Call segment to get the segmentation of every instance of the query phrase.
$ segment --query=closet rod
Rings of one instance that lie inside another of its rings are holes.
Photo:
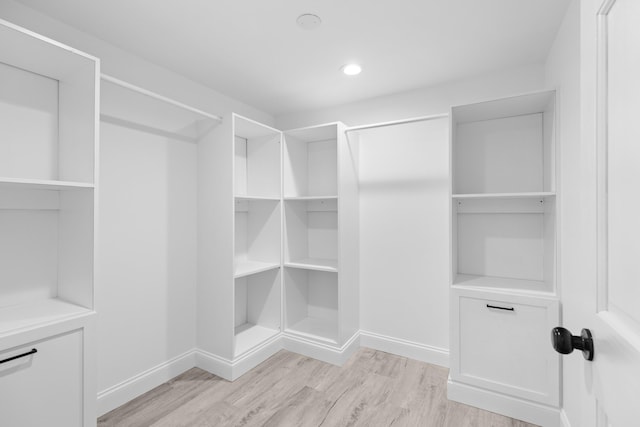
[[[189,111],[209,119],[215,120],[221,122],[223,119],[219,116],[211,114],[174,100],[156,93],[105,74],[101,74],[101,79],[114,84],[141,94]]]
[[[389,126],[405,124],[438,119],[450,117],[448,113],[444,113],[442,114],[427,116],[418,117],[400,120],[385,122],[371,124],[351,127],[346,128],[345,133],[353,131],[370,129]]]

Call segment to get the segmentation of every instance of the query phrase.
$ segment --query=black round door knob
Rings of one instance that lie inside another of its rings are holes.
[[[594,347],[592,335],[589,329],[582,329],[580,336],[573,336],[570,331],[562,327],[554,327],[551,332],[551,339],[553,347],[558,353],[565,354],[570,354],[574,349],[581,350],[585,359],[592,362],[594,355]]]

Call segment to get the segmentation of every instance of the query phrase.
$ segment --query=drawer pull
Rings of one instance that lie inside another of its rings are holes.
[[[514,307],[503,307],[486,304],[486,307],[490,309],[495,309],[509,311],[515,311]]]
[[[33,348],[33,349],[25,353],[21,354],[2,360],[0,360],[0,364],[2,364],[8,362],[24,357],[37,353],[37,349]]]

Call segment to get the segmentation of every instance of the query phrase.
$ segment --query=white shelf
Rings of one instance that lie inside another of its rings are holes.
[[[0,308],[0,336],[8,334],[14,331],[59,321],[91,313],[92,310],[54,298],[34,301],[33,302]]]
[[[453,194],[452,197],[454,199],[486,199],[513,198],[532,198],[549,197],[553,197],[557,194],[554,192],[522,192],[520,193],[483,193],[461,194]]]
[[[0,187],[11,188],[46,190],[59,190],[82,189],[90,189],[94,188],[94,184],[79,182],[62,181],[52,180],[27,179],[0,177]]]
[[[234,278],[238,278],[248,276],[254,274],[279,268],[281,264],[277,263],[273,263],[256,261],[250,261],[245,260],[241,261],[236,261],[236,266],[235,271]]]
[[[529,280],[509,278],[499,277],[457,274],[452,285],[459,288],[507,291],[511,293],[517,293],[541,295],[553,295],[553,291],[549,289],[549,285],[543,281]]]
[[[236,195],[235,198],[238,201],[245,201],[243,200],[250,201],[280,201],[280,200],[279,196],[263,196],[243,195]]]
[[[303,258],[305,259],[298,259],[285,263],[286,267],[320,271],[333,272],[338,272],[338,260],[334,259]]]
[[[337,344],[338,340],[337,334],[338,328],[337,319],[324,319],[307,317],[296,323],[287,329],[286,332],[316,340],[324,341],[333,344]]]
[[[337,200],[339,196],[294,196],[290,197],[285,197],[284,200],[287,201],[305,201],[326,200]]]
[[[277,335],[280,331],[276,329],[273,329],[262,326],[249,323],[245,323],[235,328],[235,348],[234,355],[238,356]]]

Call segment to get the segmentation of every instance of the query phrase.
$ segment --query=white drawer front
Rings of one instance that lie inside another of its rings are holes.
[[[468,294],[459,296],[457,309],[458,331],[454,335],[455,343],[452,343],[452,350],[457,353],[457,359],[452,367],[452,378],[459,381],[515,396],[553,405],[558,405],[559,387],[559,358],[552,348],[550,341],[550,329],[558,324],[558,303],[553,300],[493,295],[493,299]]]
[[[34,342],[24,346],[0,352],[0,361],[36,349],[37,353],[8,362],[0,364],[0,425],[5,426],[36,427],[73,427],[82,425],[83,384],[82,379],[83,366],[82,361],[82,331],[74,331],[53,338]]]

